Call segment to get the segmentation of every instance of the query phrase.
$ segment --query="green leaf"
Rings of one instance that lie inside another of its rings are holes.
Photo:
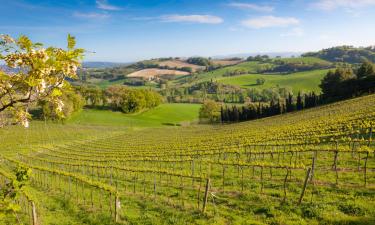
[[[75,37],[71,36],[72,35],[68,34],[67,43],[68,41],[68,49],[71,50],[75,47],[76,43]]]
[[[61,96],[62,95],[62,91],[58,89],[55,88],[55,90],[54,88],[51,94],[52,98],[53,97]]]
[[[20,36],[17,42],[21,49],[25,49],[29,51],[31,49],[32,45],[32,44],[31,40],[27,37],[23,35],[21,36]]]

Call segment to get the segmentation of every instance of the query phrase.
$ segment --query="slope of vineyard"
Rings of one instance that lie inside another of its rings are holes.
[[[8,172],[19,166],[32,168],[33,174],[30,185],[42,224],[48,224],[53,216],[65,216],[61,223],[112,224],[118,223],[123,224],[248,224],[375,224],[375,169],[373,131],[375,124],[375,94],[303,111],[244,123],[210,126],[174,127],[132,130],[116,127],[87,126],[74,124],[62,125],[35,123],[29,130],[13,127],[0,130],[1,144],[1,169]],[[86,215],[77,222],[80,214]]]

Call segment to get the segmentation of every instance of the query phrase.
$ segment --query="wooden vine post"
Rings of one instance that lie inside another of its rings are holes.
[[[303,187],[298,203],[298,205],[300,205],[303,199],[307,185],[309,180],[310,174],[312,170],[311,168],[308,168],[306,176]]]
[[[317,151],[314,151],[314,155],[312,160],[311,175],[312,176],[309,176],[311,183],[313,180],[314,176],[315,166],[317,158]]]
[[[284,180],[283,188],[284,190],[284,195],[283,202],[286,202],[287,196],[287,180],[289,173],[290,170],[287,168],[287,172],[285,177]]]
[[[32,212],[32,225],[38,225],[37,215],[35,203],[32,201],[31,200]]]
[[[209,187],[210,183],[210,179],[209,178],[206,180],[206,184],[205,191],[203,204],[202,213],[204,213],[206,209],[208,198]]]
[[[366,154],[364,166],[364,185],[366,188],[367,184],[367,164],[369,153],[367,150]]]
[[[121,204],[119,200],[118,194],[116,194],[115,199],[115,221],[116,223],[119,222],[119,211],[121,207]]]

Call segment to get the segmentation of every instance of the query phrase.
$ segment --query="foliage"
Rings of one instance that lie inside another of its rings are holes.
[[[15,39],[3,34],[0,38],[0,60],[3,60],[9,71],[0,70],[0,113],[9,112],[13,115],[12,117],[26,127],[29,126],[29,115],[28,111],[30,104],[37,102],[39,100],[44,100],[52,104],[55,114],[59,117],[63,116],[62,112],[64,105],[62,99],[63,91],[71,85],[65,79],[73,79],[77,78],[76,72],[83,55],[83,49],[75,49],[75,38],[69,35],[67,40],[68,44],[67,51],[59,48],[50,47],[46,49],[39,43],[34,43],[28,38],[25,35]]]
[[[256,81],[257,85],[263,85],[265,83],[265,79],[263,78],[258,78]]]
[[[364,93],[371,93],[375,88],[375,80],[374,65],[368,62],[364,62],[361,66],[356,72],[356,75],[351,68],[338,68],[334,71],[329,71],[322,81],[320,86],[322,90],[324,98],[328,100],[338,100],[351,97],[360,95]]]
[[[359,47],[361,48],[356,48],[352,46],[337,46],[339,47],[335,47],[321,50],[321,51],[303,54],[303,56],[308,57],[316,57],[329,61],[334,62],[357,63],[362,63],[366,61],[370,61],[374,63],[375,61],[375,48],[370,46],[365,48]]]
[[[120,110],[125,113],[133,113],[138,112],[145,109],[150,109],[155,107],[159,105],[162,101],[161,96],[157,93],[153,91],[147,90],[130,89],[123,86],[112,86],[107,89],[105,93],[109,104],[112,108],[116,110]]]
[[[196,65],[205,66],[207,67],[211,65],[211,63],[209,59],[201,57],[190,57],[192,58],[188,58],[187,61],[188,63]]]
[[[42,115],[44,119],[53,120],[66,120],[70,118],[74,113],[79,112],[81,111],[84,105],[84,100],[81,95],[72,90],[70,91],[66,91],[62,94],[61,98],[64,103],[64,107],[62,110],[62,116],[58,116],[53,109],[53,105],[49,102],[44,100],[38,102],[42,109]]]
[[[4,186],[0,186],[0,220],[4,217],[8,217],[13,215],[20,210],[20,206],[15,202],[16,198],[20,195],[23,189],[28,183],[29,177],[31,173],[31,169],[26,168],[22,167],[18,167],[14,172],[15,173],[15,177],[14,178],[10,177],[7,177],[8,181]],[[0,176],[8,175],[4,174],[0,171]]]
[[[219,104],[214,101],[210,100],[206,100],[203,104],[199,112],[199,117],[201,121],[207,120],[212,123],[221,121],[220,120],[220,104]]]

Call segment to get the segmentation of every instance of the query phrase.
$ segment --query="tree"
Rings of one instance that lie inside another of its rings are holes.
[[[340,86],[342,82],[350,80],[355,79],[356,76],[354,74],[352,69],[350,68],[339,68],[335,70],[337,71],[329,71],[326,76],[325,76],[321,82],[320,86],[322,90],[323,94],[325,98],[336,98],[341,95],[341,93],[346,91],[339,88],[342,86]]]
[[[358,79],[365,78],[371,76],[375,76],[375,65],[368,61],[365,61],[358,70],[357,73],[357,77]]]
[[[199,117],[201,121],[207,120],[212,123],[219,122],[221,118],[220,119],[221,112],[221,108],[220,104],[219,104],[214,101],[210,100],[206,100],[200,109],[199,113]]]
[[[63,117],[63,112],[64,104],[62,100],[63,92],[71,86],[65,79],[77,79],[77,69],[83,56],[84,50],[75,48],[75,38],[69,35],[67,39],[68,45],[66,50],[59,48],[50,47],[46,49],[39,43],[34,43],[28,38],[25,35],[15,39],[3,34],[0,38],[0,60],[4,60],[6,69],[0,69],[0,113],[10,114],[10,120],[20,123],[25,127],[29,127],[29,120],[31,116],[28,112],[30,105],[40,100],[43,100],[51,103],[57,116]]]
[[[110,107],[115,110],[120,110],[125,113],[132,113],[140,111],[144,109],[148,109],[153,108],[159,105],[162,100],[160,95],[154,91],[146,90],[130,89],[124,86],[115,85],[107,88],[105,92],[106,97]]]
[[[265,83],[265,79],[263,78],[259,78],[256,80],[256,84],[259,85],[263,85]]]
[[[53,104],[50,102],[42,100],[38,102],[41,107],[43,116],[45,119],[49,119],[57,121],[58,120],[65,120],[69,118],[75,113],[81,111],[84,105],[84,101],[81,95],[71,90],[72,91],[67,91],[63,93],[62,98],[63,103],[64,101],[64,107],[62,110],[63,117],[59,117],[53,109]]]
[[[302,97],[300,91],[297,96],[297,101],[296,106],[297,110],[302,110],[304,107]]]

